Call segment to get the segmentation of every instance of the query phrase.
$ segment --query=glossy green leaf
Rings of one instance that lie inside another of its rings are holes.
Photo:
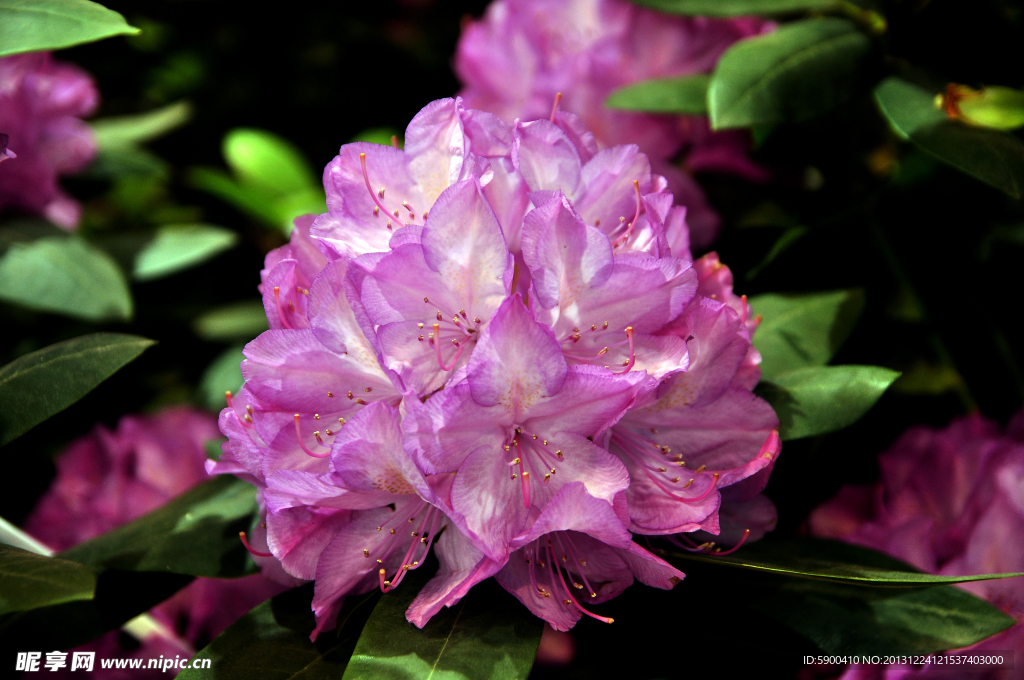
[[[198,224],[194,225],[167,225],[159,228],[154,239],[149,243],[136,255],[133,274],[134,278],[141,281],[156,279],[198,265],[231,248],[237,243],[238,239],[236,232],[210,225]]]
[[[0,517],[0,544],[2,544],[25,550],[40,555],[49,557],[53,555],[54,551],[33,537],[17,527],[13,525],[4,518]]]
[[[1004,630],[1017,622],[991,604],[960,589],[946,585],[921,588],[874,588],[792,579],[767,598],[755,604],[755,608],[782,622],[811,640],[827,654],[859,654],[928,653],[965,647]]]
[[[93,598],[97,579],[92,571],[79,563],[40,555],[7,545],[0,545],[0,615],[78,600],[88,600]]]
[[[871,49],[871,40],[850,21],[836,18],[815,18],[783,25],[775,32],[739,41],[721,56],[708,88],[708,107],[712,128],[717,129],[755,126],[789,121],[797,122],[809,119],[846,101],[854,93],[860,65]]]
[[[252,571],[252,563],[239,538],[239,532],[250,529],[257,512],[254,486],[233,477],[217,477],[184,493],[163,506],[129,523],[63,552],[58,556],[98,568],[112,568],[137,571],[158,571],[196,576],[237,577]]]
[[[335,629],[322,632],[315,643],[308,640],[315,624],[311,608],[312,588],[311,584],[282,594],[258,606],[237,621],[197,654],[195,658],[211,660],[210,669],[186,669],[176,677],[180,680],[318,680],[322,678],[341,678],[362,627],[380,593],[347,598]]]
[[[223,352],[208,366],[201,379],[200,390],[204,405],[208,408],[219,412],[226,405],[225,398],[225,391],[237,393],[243,383],[243,377],[240,370],[240,363],[244,359],[241,346],[235,346]]]
[[[95,321],[114,319],[128,320],[132,317],[133,305],[130,291],[123,275],[117,265],[110,256],[77,237],[47,237],[28,243],[14,243],[0,259],[0,299],[28,308]]]
[[[758,393],[772,405],[780,419],[780,436],[784,441],[819,435],[845,428],[855,422],[867,412],[900,374],[887,368],[872,366],[843,365],[801,368],[775,377],[759,386]]]
[[[268,329],[266,313],[262,303],[258,301],[237,303],[214,309],[198,317],[193,324],[193,328],[197,335],[205,340],[220,341],[250,340]]]
[[[90,42],[117,35],[133,35],[139,33],[139,29],[129,26],[123,16],[96,3],[85,0],[0,0],[0,57],[25,52],[52,50]]]
[[[710,79],[710,74],[693,74],[695,75],[648,80],[624,87],[612,93],[604,103],[608,108],[657,113],[669,113],[703,115],[707,112],[707,90]]]
[[[183,100],[149,112],[133,115],[102,118],[90,122],[98,146],[101,151],[113,148],[131,147],[160,137],[188,122],[192,114],[191,106]]]
[[[839,3],[835,0],[631,0],[636,4],[668,13],[698,16],[709,16],[724,17],[757,14],[778,14],[802,11],[824,11],[835,8]]]
[[[827,364],[852,331],[864,307],[864,294],[859,288],[818,293],[793,295],[783,294],[767,294],[749,298],[749,303],[754,313],[761,316],[762,320],[753,338],[753,343],[762,356],[761,368],[763,379],[767,380],[796,369]]]
[[[112,333],[96,333],[55,344],[21,357],[0,368],[0,445],[8,443],[34,426],[76,402],[111,375],[138,356],[155,342],[138,336]]]
[[[734,555],[718,556],[695,553],[691,554],[674,552],[669,554],[678,559],[692,560],[801,578],[818,579],[871,586],[928,586],[1024,576],[1020,573],[949,576],[923,573],[900,561],[873,550],[835,541],[808,538],[788,539],[768,538],[746,546]]]
[[[422,630],[405,620],[405,611],[420,589],[416,585],[425,581],[423,576],[411,584],[408,579],[395,591],[382,597],[365,625],[342,680],[505,680],[526,680],[532,666],[543,628],[543,622],[492,581],[479,584],[459,603],[436,614]]]
[[[909,140],[930,155],[1018,199],[1024,196],[1024,144],[1015,136],[1005,132],[973,126],[950,120],[934,106],[934,93],[895,77],[889,77],[876,87],[874,93],[876,103],[894,131],[903,138]]]

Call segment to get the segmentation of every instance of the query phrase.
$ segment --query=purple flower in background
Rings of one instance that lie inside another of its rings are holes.
[[[26,531],[59,552],[142,516],[209,477],[205,470],[205,442],[220,437],[215,421],[209,414],[183,407],[173,407],[148,416],[123,416],[114,432],[99,424],[91,434],[73,442],[57,459],[57,477],[24,524]],[[150,612],[153,621],[144,630],[134,629],[141,637],[142,646],[135,650],[123,648],[116,631],[78,649],[97,651],[97,656],[153,658],[163,655],[191,654],[257,604],[281,591],[282,587],[258,574],[234,580],[199,578]],[[123,677],[114,670],[105,678]],[[131,677],[146,677],[135,670]]]
[[[483,19],[469,24],[462,34],[456,57],[456,70],[465,87],[460,93],[469,107],[491,111],[507,121],[549,118],[556,95],[561,92],[564,110],[579,117],[578,126],[590,131],[600,149],[620,144],[637,144],[652,160],[655,171],[668,178],[670,190],[687,209],[696,247],[708,246],[717,232],[719,221],[696,182],[668,162],[682,152],[688,171],[726,171],[762,181],[766,174],[747,158],[748,137],[740,132],[711,133],[704,118],[633,113],[605,108],[604,102],[615,89],[647,79],[710,72],[723,52],[737,40],[771,30],[774,25],[759,18],[716,19],[675,17],[640,8],[624,0],[498,0],[492,3]]]
[[[28,53],[0,58],[0,162],[0,214],[11,210],[40,215],[69,230],[78,224],[80,206],[61,190],[57,182],[58,176],[81,171],[94,157],[96,149],[91,130],[80,118],[90,115],[97,107],[99,96],[92,78],[75,66],[52,60],[50,53]]]
[[[883,478],[876,485],[844,486],[836,497],[815,509],[808,520],[812,535],[842,540],[885,552],[930,573],[953,575],[1024,571],[1024,429],[1024,411],[1015,416],[1004,435],[998,425],[976,414],[958,419],[942,431],[918,426],[907,431],[878,459]],[[1019,621],[1024,621],[1024,579],[1018,578],[958,584],[962,588],[984,598]],[[887,679],[946,677],[945,666],[920,668],[850,668],[843,677],[847,680],[874,678]],[[972,650],[1019,650],[1024,648],[1024,624],[1020,623],[973,646]],[[1005,679],[1024,677],[1024,670],[1018,662],[1014,670],[994,670],[978,677]]]

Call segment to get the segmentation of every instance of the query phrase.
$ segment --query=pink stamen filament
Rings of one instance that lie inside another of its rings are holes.
[[[386,571],[383,567],[378,571],[380,586],[383,593],[396,589],[404,578],[406,572],[419,568],[428,554],[437,533],[437,526],[440,515],[433,506],[429,506],[417,530],[413,540],[402,561],[395,576],[389,581],[385,579]],[[425,545],[425,549],[419,559],[410,562],[411,558],[415,555],[418,545]],[[421,540],[424,536],[423,531],[430,520],[429,539],[425,544]],[[390,548],[381,560],[385,559],[390,552]],[[410,518],[406,517],[399,524],[403,523]],[[392,541],[393,548],[397,541]]]
[[[378,198],[377,195],[373,190],[369,181],[368,176],[365,153],[360,153],[360,159],[365,185],[373,201],[378,208],[383,211],[388,219],[397,219],[392,212],[387,209]]]
[[[612,441],[618,445],[621,449],[635,461],[653,483],[661,490],[672,497],[684,503],[696,503],[704,500],[716,489],[720,478],[720,473],[716,472],[712,474],[712,481],[708,488],[699,496],[691,497],[681,496],[661,482],[654,473],[667,474],[667,470],[659,468],[653,468],[644,460],[651,457],[646,451],[646,447],[638,449],[633,438],[638,438],[647,443],[654,443],[623,428],[615,427],[612,431]]]
[[[627,224],[625,232],[617,238],[612,244],[613,248],[623,244],[629,239],[639,218],[641,211],[641,197],[638,180],[633,181],[636,199],[636,210],[633,219]]]
[[[562,545],[561,540],[561,534],[555,534],[560,548],[563,552],[567,552],[582,580],[585,587],[592,597],[597,595],[595,591],[587,579],[581,568],[583,561],[580,559],[570,535],[567,533],[563,533],[568,547],[567,551]]]
[[[556,566],[555,570],[558,576],[567,597],[576,608],[582,613],[602,622],[610,624],[614,622],[613,618],[600,616],[589,611],[582,607],[570,591],[563,577],[560,569]],[[547,547],[549,560],[553,561],[553,556],[550,546]]]
[[[562,92],[556,93],[552,109],[550,116],[550,122],[554,124],[556,117],[562,96]]]
[[[281,323],[286,329],[293,329],[293,326],[288,321],[284,313],[280,300],[280,288],[277,286],[274,287],[274,294],[277,312],[278,312]]]
[[[737,551],[747,540],[751,533],[751,529],[745,529],[743,535],[738,543],[730,549],[726,550],[713,550],[711,554],[718,556],[723,556],[731,554]]]
[[[227,390],[225,393],[225,397],[228,408],[233,410],[233,396],[231,390]]]
[[[628,340],[630,355],[628,362],[622,371],[614,372],[616,374],[623,374],[629,372],[635,364],[635,352],[633,332],[633,327],[626,327],[625,331]]]
[[[258,551],[252,548],[247,539],[246,532],[244,531],[239,531],[239,536],[244,546],[250,554],[260,557],[273,557],[272,553],[268,552],[264,552]]]
[[[453,369],[464,349],[465,345],[456,343],[457,347],[457,351],[450,364],[446,366],[441,354],[440,327],[438,323],[433,323],[434,335],[434,344],[438,363],[442,371],[447,372]]]
[[[675,545],[689,552],[699,553],[702,552],[708,552],[711,548],[713,544],[707,543],[697,544],[688,538],[681,535],[674,536],[668,536],[665,538]]]
[[[302,450],[308,455],[315,458],[329,458],[330,452],[319,454],[315,453],[308,449],[304,443],[300,427],[300,414],[295,413],[293,417],[294,420],[295,430],[298,442]]]

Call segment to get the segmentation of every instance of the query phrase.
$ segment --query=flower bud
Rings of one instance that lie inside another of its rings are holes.
[[[943,94],[937,95],[935,99],[936,108],[942,108],[951,119],[958,120],[972,125],[1003,130],[1011,130],[1024,126],[1024,91],[1000,86],[985,87],[977,91],[965,85],[950,83]]]

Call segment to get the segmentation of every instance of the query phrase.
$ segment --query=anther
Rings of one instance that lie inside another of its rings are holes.
[[[369,558],[369,550],[365,548],[362,551],[365,558]]]
[[[225,391],[225,396],[227,407],[233,409],[232,396],[233,396],[231,390]]]
[[[353,400],[353,393],[350,389],[348,392],[347,390],[347,398],[351,400],[352,398]]]
[[[328,391],[327,394],[328,398],[333,398],[334,396],[333,392]]]

